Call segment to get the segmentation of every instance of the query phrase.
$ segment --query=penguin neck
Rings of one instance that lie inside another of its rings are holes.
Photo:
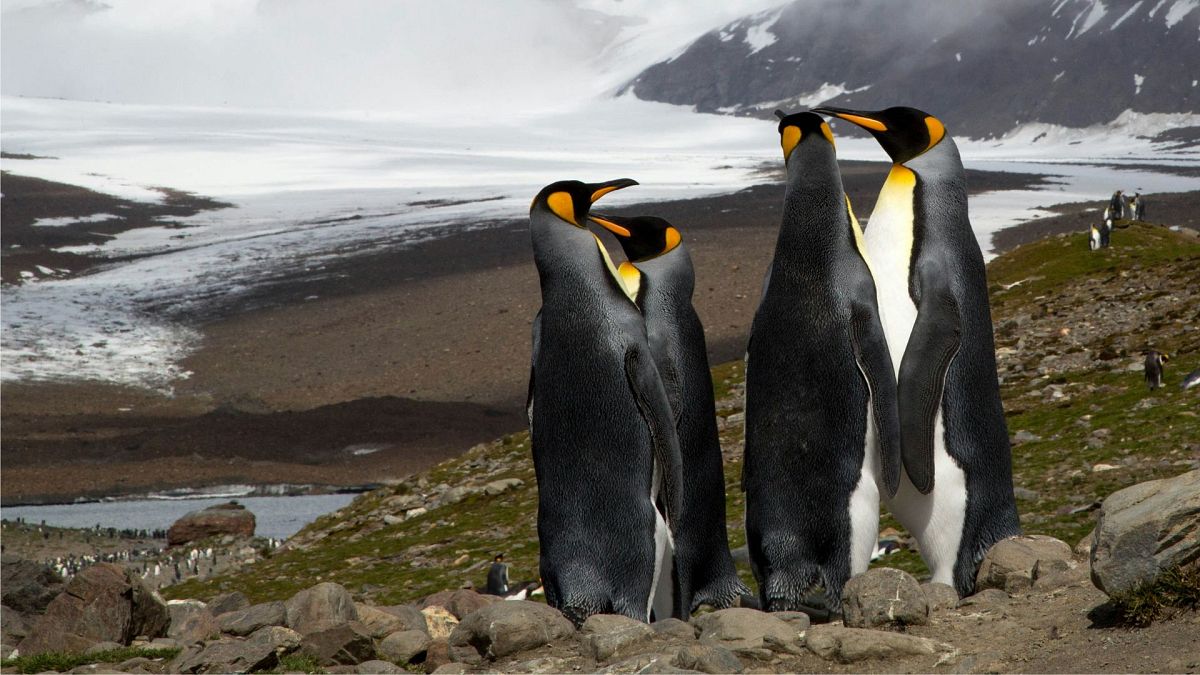
[[[644,314],[669,314],[674,315],[682,304],[690,302],[694,291],[694,272],[690,257],[681,242],[672,250],[662,255],[635,263],[636,267],[641,273],[639,299],[639,304]]]
[[[530,218],[535,261],[538,270],[544,298],[561,292],[567,298],[581,299],[585,297],[608,298],[619,295],[628,298],[628,293],[616,269],[599,239],[588,230],[571,226],[550,215],[551,222],[546,218]]]
[[[822,153],[816,157],[792,158],[788,163],[788,178],[784,201],[784,211],[776,248],[776,260],[795,254],[801,254],[805,265],[826,261],[833,264],[837,256],[831,254],[854,246],[853,232],[847,210],[847,203],[835,158],[832,153]]]

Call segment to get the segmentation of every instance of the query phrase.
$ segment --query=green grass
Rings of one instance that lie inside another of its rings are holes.
[[[1010,433],[1025,429],[1040,438],[1013,447],[1014,484],[1038,494],[1017,504],[1025,532],[1051,535],[1073,545],[1095,525],[1090,505],[1117,490],[1142,481],[1176,475],[1189,469],[1200,430],[1195,391],[1183,392],[1177,386],[1179,375],[1200,365],[1200,331],[1179,330],[1180,324],[1194,324],[1200,316],[1193,307],[1190,314],[1152,317],[1149,335],[1127,335],[1116,329],[1099,331],[1095,343],[1080,345],[1063,336],[1041,337],[1036,350],[1064,354],[1114,352],[1107,361],[1093,358],[1072,369],[1039,377],[1032,362],[1024,372],[1006,378],[1001,387]],[[381,604],[409,602],[440,590],[456,588],[469,581],[482,588],[492,555],[504,551],[514,580],[537,578],[536,489],[527,432],[519,432],[474,449],[425,473],[425,486],[462,484],[496,461],[505,468],[487,479],[519,477],[525,486],[496,496],[478,495],[391,526],[370,514],[420,488],[417,478],[360,496],[349,507],[310,524],[294,540],[313,542],[304,550],[282,550],[236,574],[165,588],[168,598],[208,598],[237,589],[256,602],[283,599],[322,580],[340,583],[362,599]],[[1137,224],[1113,233],[1113,248],[1090,252],[1083,234],[1045,238],[999,257],[988,266],[998,348],[1014,348],[1022,336],[1021,328],[1005,327],[1019,317],[1055,317],[1069,304],[1099,297],[1146,305],[1158,297],[1192,288],[1200,277],[1200,243],[1156,226]],[[731,425],[721,432],[725,461],[727,520],[731,547],[744,546],[744,495],[740,489],[742,426]],[[1109,368],[1109,363],[1128,363],[1146,343],[1172,354],[1173,381],[1153,394],[1145,389],[1141,373]],[[713,367],[714,387],[722,417],[742,410],[726,400],[744,384],[744,367],[740,360]],[[917,553],[903,550],[876,563],[922,576],[929,573]],[[1066,398],[1047,402],[1043,392],[1048,385],[1062,385]],[[884,510],[880,528],[903,528]],[[1137,298],[1125,297],[1124,284],[1137,285]],[[1097,429],[1108,430],[1099,443],[1089,440]],[[738,569],[744,580],[754,588],[748,567]],[[1097,464],[1114,465],[1115,471],[1093,471]],[[403,508],[383,509],[403,516]]]
[[[306,654],[293,653],[279,657],[279,664],[270,671],[265,671],[272,673],[325,673],[327,672],[321,665],[317,658]]]
[[[1193,565],[1186,568],[1172,568],[1162,573],[1157,579],[1140,585],[1126,592],[1112,596],[1110,604],[1123,624],[1134,627],[1144,627],[1155,621],[1170,617],[1180,612],[1200,609],[1200,567]]]
[[[142,657],[150,659],[172,659],[181,651],[176,648],[165,649],[134,647],[126,647],[87,654],[54,652],[30,656],[22,656],[0,660],[0,667],[14,668],[21,673],[37,673],[51,671],[64,672],[82,665],[98,663],[110,663],[117,664],[136,657]]]

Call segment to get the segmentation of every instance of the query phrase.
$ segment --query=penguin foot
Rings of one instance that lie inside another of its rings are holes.
[[[718,583],[710,584],[693,595],[691,611],[695,612],[701,605],[711,606],[714,610],[718,610],[736,606],[747,606],[738,604],[741,597],[752,597],[750,589],[736,576]]]
[[[569,620],[570,620],[576,629],[581,629],[583,624],[589,616],[599,613],[588,608],[573,606],[564,606],[558,608],[561,613]]]

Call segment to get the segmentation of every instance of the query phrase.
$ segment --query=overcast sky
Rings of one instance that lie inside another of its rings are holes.
[[[560,108],[617,87],[648,64],[666,58],[702,32],[743,15],[781,4],[781,0],[677,0],[669,3],[652,0],[395,0],[185,0],[2,0],[2,94],[120,102],[436,112],[450,114],[462,107],[504,106],[525,110]]]

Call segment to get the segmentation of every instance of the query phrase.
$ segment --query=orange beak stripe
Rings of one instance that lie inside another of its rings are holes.
[[[622,186],[608,186],[595,191],[591,196],[591,202],[594,203],[599,199],[605,195],[611,192],[616,190],[621,189]]]
[[[595,222],[616,235],[624,238],[628,238],[632,236],[632,233],[626,228],[603,218],[595,216],[589,216],[589,219]]]
[[[846,120],[864,128],[876,131],[888,131],[886,125],[879,121],[874,119],[862,116],[845,113],[837,113],[836,116]]]

